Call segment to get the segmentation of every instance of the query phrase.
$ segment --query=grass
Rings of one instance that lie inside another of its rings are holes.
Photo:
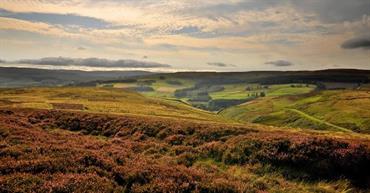
[[[27,108],[48,109],[52,109],[55,102],[59,106],[66,105],[64,106],[78,105],[82,105],[85,112],[122,114],[136,114],[154,116],[158,116],[189,119],[215,121],[228,121],[221,117],[209,112],[194,108],[180,101],[148,97],[147,97],[137,93],[120,89],[110,88],[89,88],[67,87],[62,87],[58,88],[42,88],[16,89],[0,90],[0,101],[7,101],[7,103],[0,103],[0,107],[16,107]]]
[[[308,93],[315,89],[315,86],[311,85],[290,84],[286,84],[270,85],[266,88],[258,84],[234,84],[230,85],[224,85],[225,90],[224,91],[216,92],[211,92],[210,95],[213,99],[244,99],[254,95],[255,93],[259,94],[263,92],[268,96],[277,96],[292,95],[303,94]],[[251,90],[246,90],[247,87],[251,88],[249,89]],[[292,85],[296,85],[293,88]]]
[[[240,180],[242,179],[247,180],[252,183],[251,187],[250,192],[267,190],[270,192],[277,192],[292,193],[299,192],[303,193],[316,192],[333,192],[341,192],[343,193],[351,191],[351,186],[349,182],[345,180],[341,180],[329,182],[310,183],[299,181],[290,181],[285,178],[278,169],[274,171],[270,166],[263,166],[259,164],[251,165],[242,165],[244,166],[234,165],[230,166],[212,159],[204,159],[198,161],[194,163],[194,166],[200,168],[206,168],[210,170],[215,170],[220,173],[227,175],[231,175],[235,178]]]
[[[216,85],[226,88],[222,91],[214,92],[209,92],[209,95],[214,99],[245,99],[254,95],[263,92],[268,96],[273,96],[294,95],[308,93],[315,89],[315,85],[293,84],[285,84],[269,85],[268,87],[258,84],[244,84],[239,83],[235,84],[230,84]],[[115,88],[132,88],[137,87],[141,85],[146,81],[153,81],[153,84],[147,85],[154,89],[154,91],[148,92],[142,92],[143,95],[154,97],[169,98],[175,98],[174,93],[177,90],[194,87],[196,83],[196,81],[190,79],[171,77],[166,77],[164,80],[156,76],[149,78],[142,78],[137,80],[137,82],[129,83],[113,83],[98,85],[99,87],[103,87],[107,85],[112,86]],[[174,81],[182,84],[172,84],[168,81]],[[202,88],[198,91],[207,91]],[[189,98],[181,98],[184,100],[189,100]],[[250,90],[246,90],[247,86]]]
[[[246,85],[248,84],[233,84],[231,85],[222,85],[225,89],[222,91],[217,92],[213,92],[209,93],[213,100],[214,99],[244,99],[249,97],[249,95],[253,92],[250,92],[246,91]],[[259,92],[261,90],[258,90],[255,92]]]
[[[353,91],[349,90],[326,91],[313,95],[308,94],[315,89],[315,85],[297,84],[281,84],[264,86],[259,84],[237,84],[217,85],[224,87],[224,90],[216,92],[209,92],[210,97],[214,100],[221,99],[245,99],[264,92],[267,97],[261,97],[244,105],[233,106],[219,113],[226,118],[242,122],[252,122],[278,126],[306,128],[321,130],[327,130],[348,131],[348,130],[365,132],[370,131],[369,122],[369,111],[363,106],[370,106],[366,94],[366,90]],[[150,86],[155,90],[152,92],[142,92],[143,95],[150,97],[175,100],[174,93],[177,89],[189,88],[194,86],[195,82],[189,79],[171,78],[160,79],[159,77],[153,77],[149,79],[141,79],[134,83],[115,83],[114,87],[124,88],[137,87],[140,81],[155,80]],[[191,105],[200,105],[207,106],[208,102],[191,102]],[[180,82],[182,84],[168,84],[169,80]],[[189,103],[189,98],[182,98],[179,100]],[[350,98],[350,100],[345,99]]]
[[[292,95],[296,95],[308,93],[314,90],[316,86],[312,85],[308,85],[294,84],[281,84],[279,85],[273,85],[269,86],[269,88],[267,92],[267,96],[279,96]]]
[[[337,130],[345,132],[351,132],[351,130],[341,127],[325,121],[318,119],[303,112],[296,109],[287,109],[287,111],[290,111],[298,114],[299,116],[309,120],[309,121],[318,123],[319,124],[325,125],[325,127],[330,128],[334,128],[332,129]]]
[[[190,80],[186,79],[181,79],[173,78],[169,79],[172,81],[176,81],[182,84],[172,84],[167,81],[169,80],[164,79],[163,80],[158,77],[151,77],[153,78],[145,79],[147,78],[140,79],[136,82],[132,83],[112,83],[99,85],[100,87],[104,87],[106,85],[111,85],[115,88],[123,88],[128,89],[133,88],[139,86],[145,81],[153,81],[153,83],[146,85],[154,89],[154,91],[148,92],[142,92],[143,95],[148,96],[154,97],[169,98],[174,98],[174,92],[179,89],[182,89],[192,87],[194,84],[194,82]]]
[[[325,130],[332,130],[345,131],[350,130],[358,132],[370,132],[369,122],[370,124],[370,93],[367,91],[345,90],[337,90],[335,91],[328,91],[316,92],[312,94],[289,96],[270,97],[260,98],[254,101],[223,110],[220,114],[226,117],[242,122],[253,122],[277,126],[298,127],[303,128]]]

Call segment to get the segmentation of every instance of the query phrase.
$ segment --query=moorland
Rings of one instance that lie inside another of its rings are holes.
[[[32,88],[27,83],[32,77],[23,83],[19,79],[16,88],[0,88],[0,192],[115,192],[368,192],[370,187],[370,92],[370,72],[362,70],[325,70],[320,71],[272,72],[237,72],[233,73],[193,72],[154,74],[137,74],[126,77],[102,78],[94,75],[87,80],[60,81],[58,85],[42,82],[43,78],[37,77]]]

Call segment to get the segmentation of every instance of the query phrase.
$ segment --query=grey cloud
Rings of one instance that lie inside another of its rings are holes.
[[[6,61],[0,59],[0,63],[5,63]]]
[[[49,13],[27,12],[14,12],[3,9],[0,8],[0,17],[12,18],[34,22],[40,22],[47,23],[53,25],[76,26],[86,28],[96,28],[100,29],[104,28],[108,28],[112,26],[112,24],[106,21],[96,18],[84,16],[82,16],[74,14],[63,14]]]
[[[274,40],[266,41],[266,43],[280,45],[294,46],[303,43],[300,41],[295,40],[283,39],[276,39]]]
[[[86,48],[84,47],[77,47],[78,50],[86,50]]]
[[[368,37],[357,37],[347,40],[346,41],[342,43],[341,48],[346,49],[358,49],[356,48],[370,49],[370,36]]]
[[[370,0],[313,0],[303,1],[289,0],[292,6],[296,8],[301,11],[312,13],[314,13],[321,21],[330,23],[335,22],[353,21],[361,19],[365,14],[370,14]]]
[[[173,34],[189,34],[200,33],[202,31],[199,27],[195,26],[185,26],[177,30],[172,31]]]
[[[317,18],[326,23],[338,22],[351,21],[355,21],[361,19],[365,15],[370,15],[370,0],[304,0],[300,1],[294,0],[280,0],[282,1],[270,0],[257,1],[251,0],[246,0],[236,3],[227,3],[219,4],[197,8],[188,9],[181,12],[184,14],[189,14],[201,15],[217,21],[219,18],[228,19],[228,14],[243,11],[262,11],[274,7],[281,7],[288,6],[292,7],[300,12],[303,12],[315,15],[315,18],[305,18],[311,20]]]
[[[278,60],[274,61],[270,61],[265,63],[266,64],[273,65],[278,67],[293,66],[294,64],[289,61],[285,60]]]
[[[236,66],[232,64],[228,64],[220,62],[208,62],[210,63],[206,63],[211,66],[222,67],[234,67]]]
[[[205,7],[195,8],[184,10],[185,13],[191,13],[199,15],[203,15],[207,16],[211,19],[217,20],[221,18],[227,19],[226,15],[230,13],[233,13],[241,11],[250,10],[262,10],[279,5],[279,4],[280,3],[275,0],[271,0],[255,1],[246,0],[248,1],[241,1],[237,3],[225,3],[208,6]]]
[[[63,66],[73,66],[96,67],[119,68],[151,68],[170,67],[170,65],[157,63],[153,62],[147,62],[132,60],[112,60],[97,58],[87,58],[83,59],[79,58],[52,57],[47,58],[35,59],[30,59],[20,60],[12,63],[31,64],[40,65]]]

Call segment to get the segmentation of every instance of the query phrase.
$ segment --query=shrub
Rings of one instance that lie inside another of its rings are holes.
[[[365,188],[369,186],[369,173],[370,153],[368,140],[364,138],[346,137],[340,138],[312,133],[305,133],[252,129],[242,125],[237,126],[207,122],[197,122],[156,117],[121,116],[48,110],[15,110],[13,115],[0,115],[0,128],[13,128],[0,143],[0,192],[31,192],[35,190],[42,192],[82,192],[87,189],[93,192],[259,192],[293,188],[291,192],[299,192],[310,187],[314,190],[321,190],[317,182],[323,183],[323,186],[331,186],[334,191],[340,191],[332,180],[342,179],[353,183],[350,187],[356,192],[359,186]],[[104,134],[109,137],[93,136],[91,134],[100,135]],[[309,180],[314,180],[313,183],[305,183]],[[85,132],[70,132],[72,130]]]
[[[183,135],[172,135],[166,138],[165,139],[166,142],[172,145],[180,145],[182,144],[184,139],[185,139],[185,136]]]
[[[222,178],[220,179],[215,179],[209,182],[203,183],[200,185],[199,190],[200,193],[235,193],[242,192],[238,190],[236,186],[226,179],[222,179]]]
[[[6,128],[0,127],[0,139],[3,139],[10,135],[10,130]]]

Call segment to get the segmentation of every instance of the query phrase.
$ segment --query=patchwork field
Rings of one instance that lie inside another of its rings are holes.
[[[259,97],[272,96],[294,95],[308,93],[314,90],[317,86],[310,84],[300,84],[296,83],[292,84],[279,84],[265,85],[257,83],[235,83],[231,84],[203,83],[199,80],[194,80],[186,78],[158,75],[150,78],[146,77],[137,79],[128,79],[121,82],[117,81],[113,82],[108,82],[97,84],[97,87],[105,87],[126,89],[138,92],[146,96],[154,97],[158,98],[175,99],[188,103],[198,108],[213,111],[217,111],[221,109],[255,99]]]
[[[315,89],[314,85],[291,84],[266,85],[252,84],[233,84],[231,85],[223,85],[225,89],[223,91],[215,92],[211,92],[210,95],[213,99],[244,99],[254,95],[255,94],[265,93],[265,96],[275,96],[294,95],[308,93]]]

